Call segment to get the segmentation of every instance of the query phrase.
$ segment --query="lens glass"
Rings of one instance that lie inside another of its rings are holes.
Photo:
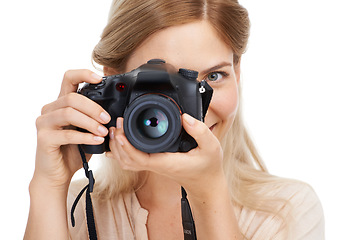
[[[167,132],[168,128],[168,119],[165,113],[162,111],[158,109],[154,108],[151,108],[144,110],[139,116],[137,120],[137,127],[140,132],[144,135],[144,137],[153,139],[158,138],[162,136]]]

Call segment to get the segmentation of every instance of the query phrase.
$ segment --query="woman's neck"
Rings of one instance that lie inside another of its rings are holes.
[[[181,194],[181,186],[177,183],[170,179],[161,175],[152,172],[144,173],[144,175],[146,178],[144,185],[141,186],[139,190],[135,191],[141,206],[146,209],[161,208],[171,208],[176,205],[180,204]]]
[[[140,204],[144,209],[148,210],[149,215],[148,216],[146,225],[149,239],[184,239],[184,236],[182,228],[181,215],[181,189],[180,185],[170,179],[154,173],[145,173],[146,179],[144,184],[136,193]]]

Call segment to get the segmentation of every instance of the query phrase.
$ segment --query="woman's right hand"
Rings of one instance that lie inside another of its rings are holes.
[[[82,167],[82,163],[77,144],[82,144],[97,145],[103,143],[105,137],[108,133],[108,129],[102,125],[109,122],[111,118],[107,112],[98,104],[84,96],[76,93],[79,84],[83,82],[92,83],[99,83],[102,78],[89,70],[70,70],[65,73],[62,84],[60,93],[57,100],[43,107],[41,116],[38,117],[36,122],[37,130],[37,147],[35,169],[33,179],[31,184],[36,183],[43,184],[47,187],[52,188],[56,188],[67,191],[69,184],[74,173]],[[83,132],[76,130],[76,127],[88,130],[88,132]]]

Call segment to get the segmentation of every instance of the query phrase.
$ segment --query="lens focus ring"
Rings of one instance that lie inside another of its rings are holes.
[[[181,113],[179,108],[175,102],[171,98],[157,94],[147,94],[139,97],[130,104],[126,109],[124,115],[124,129],[126,137],[134,147],[144,152],[152,153],[157,152],[164,152],[176,143],[180,135],[182,126],[181,125]]]

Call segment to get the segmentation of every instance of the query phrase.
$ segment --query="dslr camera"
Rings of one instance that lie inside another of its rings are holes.
[[[124,121],[123,125],[125,134],[130,143],[136,148],[144,152],[150,153],[163,152],[186,152],[196,147],[197,143],[182,127],[181,114],[186,113],[199,120],[203,121],[213,93],[212,89],[205,81],[197,82],[198,72],[182,68],[178,71],[171,65],[160,59],[152,59],[138,68],[126,73],[104,77],[100,83],[96,84],[92,84],[86,83],[78,92],[94,101],[103,107],[111,115],[111,121],[105,125],[108,128],[115,126],[117,117],[123,117]],[[109,150],[109,138],[106,137],[104,143],[97,145],[82,145],[82,149],[87,153],[92,154],[99,154]]]

